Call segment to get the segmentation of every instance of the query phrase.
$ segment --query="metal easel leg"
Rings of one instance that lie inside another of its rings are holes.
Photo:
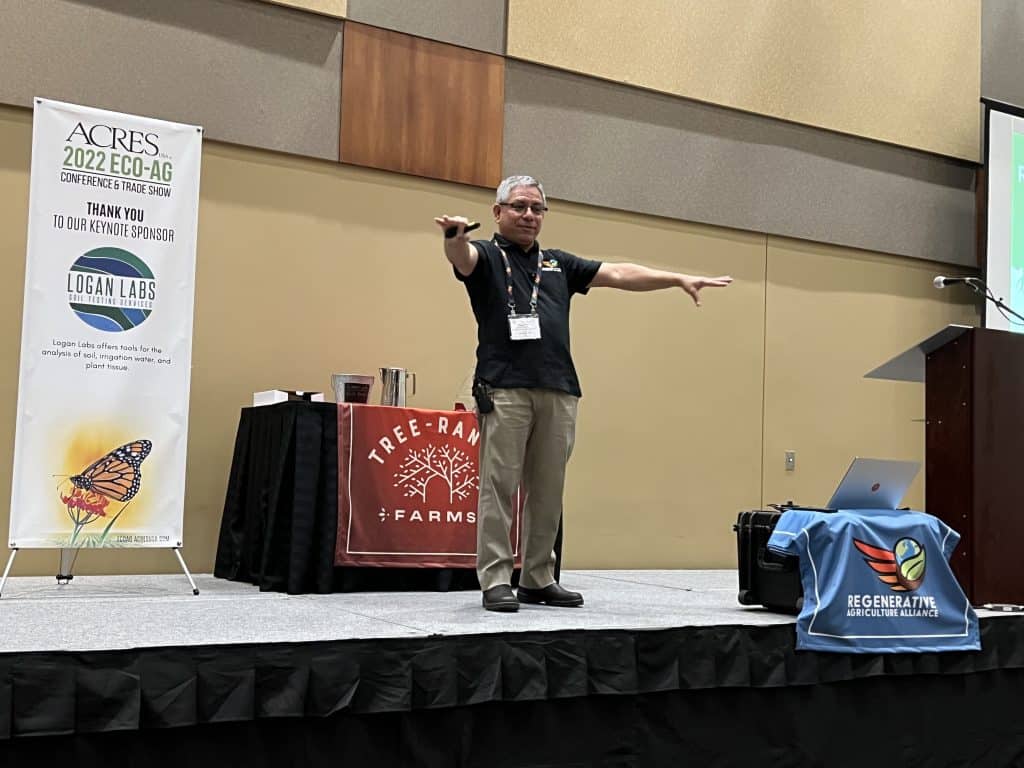
[[[193,595],[199,595],[199,591],[191,575],[183,558],[180,553],[180,549],[176,547],[172,548],[178,560],[183,571],[188,579],[190,584],[192,587]]]
[[[60,549],[58,572],[56,578],[58,585],[68,584],[73,578],[73,570],[80,548],[71,549],[67,548]]]
[[[18,549],[14,548],[12,550],[2,577],[0,580],[0,596],[2,596],[3,589],[6,583]]]

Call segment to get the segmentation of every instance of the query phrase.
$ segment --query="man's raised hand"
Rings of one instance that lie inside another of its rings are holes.
[[[476,249],[472,244],[467,230],[476,228],[479,224],[471,224],[466,217],[444,215],[434,219],[444,234],[444,250],[446,258],[464,278],[472,273],[476,265],[479,255]],[[450,237],[448,233],[453,227],[454,231]]]
[[[453,239],[468,243],[470,239],[468,235],[468,231],[476,228],[480,225],[476,223],[471,224],[467,218],[459,216],[451,216],[445,215],[434,219],[441,229],[444,234],[446,239]],[[449,233],[454,226],[455,232]]]
[[[723,276],[711,278],[701,277],[684,276],[682,283],[682,288],[693,300],[696,306],[701,306],[699,292],[705,288],[716,288],[725,287],[731,284],[734,279],[729,276]]]

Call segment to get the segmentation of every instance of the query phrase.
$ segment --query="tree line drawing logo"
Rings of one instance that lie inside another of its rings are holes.
[[[92,328],[107,332],[123,332],[141,325],[151,314],[156,297],[156,280],[148,265],[135,255],[121,248],[107,246],[90,250],[78,258],[70,267],[67,276],[67,294],[69,305],[77,317]]]
[[[405,489],[404,495],[409,498],[419,498],[423,503],[427,503],[427,491],[431,484],[438,480],[447,494],[449,503],[466,500],[477,487],[478,482],[476,464],[470,456],[460,449],[447,445],[440,446],[431,444],[419,449],[410,450],[394,475],[393,487]]]
[[[478,473],[475,459],[464,451],[449,444],[428,444],[418,448],[410,448],[393,474],[392,487],[400,490],[403,497],[414,500],[414,504],[425,509],[394,509],[390,512],[382,507],[377,515],[381,523],[392,518],[397,522],[407,519],[411,522],[450,523],[476,523],[475,496],[478,486]],[[453,509],[459,502],[473,501],[466,510]]]

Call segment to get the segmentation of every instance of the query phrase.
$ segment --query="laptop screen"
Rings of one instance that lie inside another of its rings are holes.
[[[874,459],[856,457],[853,461],[827,505],[831,509],[896,509],[920,469],[920,462]]]

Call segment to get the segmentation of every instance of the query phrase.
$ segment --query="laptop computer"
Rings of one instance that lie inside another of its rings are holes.
[[[829,509],[896,509],[920,469],[920,462],[912,461],[886,460],[855,457],[826,506]]]

